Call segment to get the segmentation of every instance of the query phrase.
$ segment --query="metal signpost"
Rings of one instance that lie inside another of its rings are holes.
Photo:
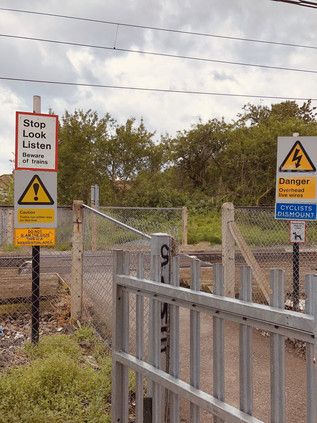
[[[16,134],[14,201],[15,245],[32,246],[32,342],[37,344],[39,337],[39,310],[40,288],[40,246],[55,245],[55,229],[57,225],[57,172],[58,142],[58,116],[41,114],[41,100],[40,96],[33,96],[33,107],[34,113],[16,112]]]
[[[299,137],[297,133],[292,137],[278,137],[277,159],[276,190],[275,219],[290,220],[290,241],[293,245],[293,306],[294,310],[298,310],[299,298],[299,243],[304,243],[306,240],[306,221],[313,221],[317,219],[317,196],[316,185],[317,173],[316,169],[317,163],[317,137]]]

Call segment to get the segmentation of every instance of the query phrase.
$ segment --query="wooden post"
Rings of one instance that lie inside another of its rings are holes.
[[[230,230],[229,225],[230,222],[234,222],[234,207],[232,203],[224,203],[222,207],[222,262],[224,266],[224,295],[230,297],[234,297],[235,293],[235,241]]]
[[[187,225],[188,215],[188,211],[186,206],[184,206],[182,210],[182,245],[186,246],[188,241],[188,230]]]
[[[83,253],[84,249],[83,236],[83,201],[74,200],[73,205],[73,223],[72,246],[72,258],[71,281],[71,315],[72,319],[78,319],[81,317],[82,309],[83,275]]]

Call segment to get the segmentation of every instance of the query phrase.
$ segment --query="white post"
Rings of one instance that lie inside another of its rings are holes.
[[[76,320],[81,317],[82,309],[83,278],[83,254],[84,250],[83,235],[83,218],[84,214],[83,210],[82,201],[74,200],[73,205],[73,223],[72,246],[72,257],[71,280],[71,317]]]
[[[232,234],[229,227],[229,222],[234,222],[234,207],[232,203],[224,203],[222,207],[222,262],[224,266],[224,295],[230,297],[234,297],[235,292],[235,242]]]
[[[160,282],[170,284],[171,282],[171,255],[172,239],[170,235],[162,233],[151,234],[151,280],[157,280],[157,274],[160,273]],[[170,352],[169,337],[170,313],[170,309],[167,303],[161,303],[160,306],[160,350],[161,354],[158,367],[169,374],[169,356]],[[149,341],[149,360],[150,364],[155,364],[157,357],[155,357],[155,346],[157,341],[156,336],[156,327],[154,319],[152,321],[150,316],[149,328],[150,326]],[[162,413],[165,422],[168,414],[168,393],[166,390],[164,397],[165,399],[160,410],[155,409],[155,389],[152,390],[151,384],[149,384],[148,389],[149,396],[153,394],[153,417],[156,419],[155,413]],[[156,303],[152,301],[150,304],[150,315],[155,312]],[[155,261],[159,257],[160,269],[158,269]]]

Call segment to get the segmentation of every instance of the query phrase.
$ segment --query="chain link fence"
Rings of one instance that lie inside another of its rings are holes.
[[[159,232],[170,233],[179,245],[182,238],[182,209],[131,208],[101,207],[96,210],[84,205],[82,217],[75,218],[72,207],[59,207],[56,234],[56,242],[54,246],[40,248],[40,272],[39,317],[40,334],[65,329],[72,315],[73,320],[91,324],[104,337],[110,334],[112,325],[112,294],[113,250],[118,249],[132,251],[130,258],[132,271],[136,273],[139,252],[145,253],[144,264],[144,277],[149,277],[150,267],[150,234]],[[306,243],[290,244],[289,221],[275,220],[273,207],[234,207],[234,221],[240,233],[235,235],[244,239],[246,247],[236,246],[234,252],[234,265],[232,276],[235,286],[235,295],[238,291],[238,266],[245,264],[251,265],[254,271],[253,298],[255,302],[268,302],[259,281],[269,286],[269,268],[285,269],[286,304],[289,308],[301,310],[304,303],[304,275],[316,272],[316,251],[317,229],[316,222],[306,222]],[[31,337],[32,259],[32,247],[14,247],[13,207],[1,206],[0,211],[0,348],[20,343]],[[181,259],[187,267],[188,257],[181,255]],[[135,307],[132,303],[130,313],[135,314]]]
[[[305,274],[316,273],[317,267],[316,259],[317,257],[317,226],[315,221],[306,221],[306,243],[301,238],[297,244],[290,242],[290,222],[287,220],[276,220],[274,207],[234,207],[234,220],[238,227],[243,238],[248,246],[252,251],[253,256],[263,272],[264,276],[269,284],[269,269],[276,268],[285,270],[285,303],[287,307],[296,310],[303,310],[305,298],[305,289],[304,284]],[[259,285],[254,282],[253,291],[253,297],[255,302],[266,302]],[[247,254],[245,254],[238,248],[235,253],[236,268],[241,265],[248,264],[246,258]],[[236,270],[236,282],[238,277]]]
[[[177,242],[181,242],[182,214],[182,208],[137,208],[99,207],[98,210],[84,206],[84,229],[83,240],[84,244],[83,263],[83,321],[92,324],[104,338],[111,332],[112,324],[112,288],[113,266],[113,250],[120,249],[130,252],[130,264],[131,274],[136,276],[139,257],[142,252],[143,258],[143,270],[145,279],[150,277],[150,263],[151,233],[169,233]],[[130,332],[132,337],[130,341],[132,351],[135,347],[135,341],[133,337],[135,321],[136,304],[132,301],[130,305],[131,323]],[[148,314],[148,306],[146,302],[144,309]],[[144,336],[146,342],[147,336],[146,325]]]
[[[6,363],[8,354],[12,348],[22,344],[33,337],[35,326],[39,330],[39,335],[64,331],[70,316],[70,294],[72,245],[71,241],[72,231],[72,207],[59,207],[57,211],[58,226],[56,230],[56,245],[47,247],[41,245],[40,250],[39,266],[34,269],[39,276],[40,282],[39,292],[33,289],[32,297],[32,246],[14,246],[14,238],[13,207],[5,206],[0,206],[0,367]]]
[[[60,331],[65,331],[70,321],[92,325],[104,338],[111,333],[111,321],[113,249],[122,249],[131,251],[131,267],[136,273],[138,252],[145,252],[144,266],[144,276],[149,278],[150,262],[150,233],[168,232],[177,240],[181,239],[182,231],[182,209],[126,208],[102,208],[98,211],[85,206],[82,218],[77,218],[72,207],[59,207],[58,212],[55,245],[48,247],[40,246],[40,262],[39,266],[40,288],[38,295],[38,309],[32,311],[32,246],[14,246],[14,238],[13,207],[0,205],[0,352],[13,345],[19,345],[31,337],[34,315],[38,322],[40,335]],[[132,303],[131,314],[135,311]]]

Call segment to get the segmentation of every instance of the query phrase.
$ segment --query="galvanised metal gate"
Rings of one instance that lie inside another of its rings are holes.
[[[294,338],[306,344],[306,410],[302,410],[302,421],[317,423],[317,373],[316,369],[317,345],[316,341],[317,329],[317,275],[306,275],[306,314],[284,309],[284,271],[276,269],[271,270],[270,275],[271,296],[269,306],[252,303],[252,269],[244,265],[240,270],[240,299],[224,297],[224,275],[222,263],[214,265],[214,282],[213,295],[199,291],[200,261],[194,258],[192,262],[191,289],[179,288],[179,257],[170,256],[170,285],[161,283],[162,256],[152,254],[151,263],[151,281],[142,278],[142,258],[139,259],[140,266],[136,276],[131,276],[129,269],[129,253],[118,250],[115,254],[113,285],[113,336],[112,351],[113,363],[112,386],[112,422],[128,423],[129,419],[129,399],[128,395],[129,369],[136,373],[136,422],[180,422],[180,404],[183,398],[190,402],[190,415],[187,421],[200,422],[200,411],[205,410],[213,416],[216,423],[231,422],[259,423],[264,421],[253,416],[253,386],[252,345],[253,327],[270,334],[270,410],[270,421],[276,423],[286,422],[285,381],[285,337]],[[239,371],[240,401],[239,408],[226,403],[224,384],[225,379],[224,350],[224,324],[227,320],[235,322],[239,325]],[[212,349],[210,353],[213,369],[213,393],[209,394],[200,388],[200,320],[203,314],[211,315],[213,322]],[[190,343],[190,380],[186,382],[180,378],[180,349],[179,344],[180,322],[180,311],[183,307],[190,310],[190,324],[188,328]],[[162,347],[161,316],[162,304],[169,304],[169,352],[167,356],[168,366],[162,369]],[[129,353],[129,304],[133,297],[136,302],[136,355]],[[144,354],[143,335],[144,321],[144,298],[148,298],[150,303],[149,332],[150,336],[149,355],[145,361]]]

